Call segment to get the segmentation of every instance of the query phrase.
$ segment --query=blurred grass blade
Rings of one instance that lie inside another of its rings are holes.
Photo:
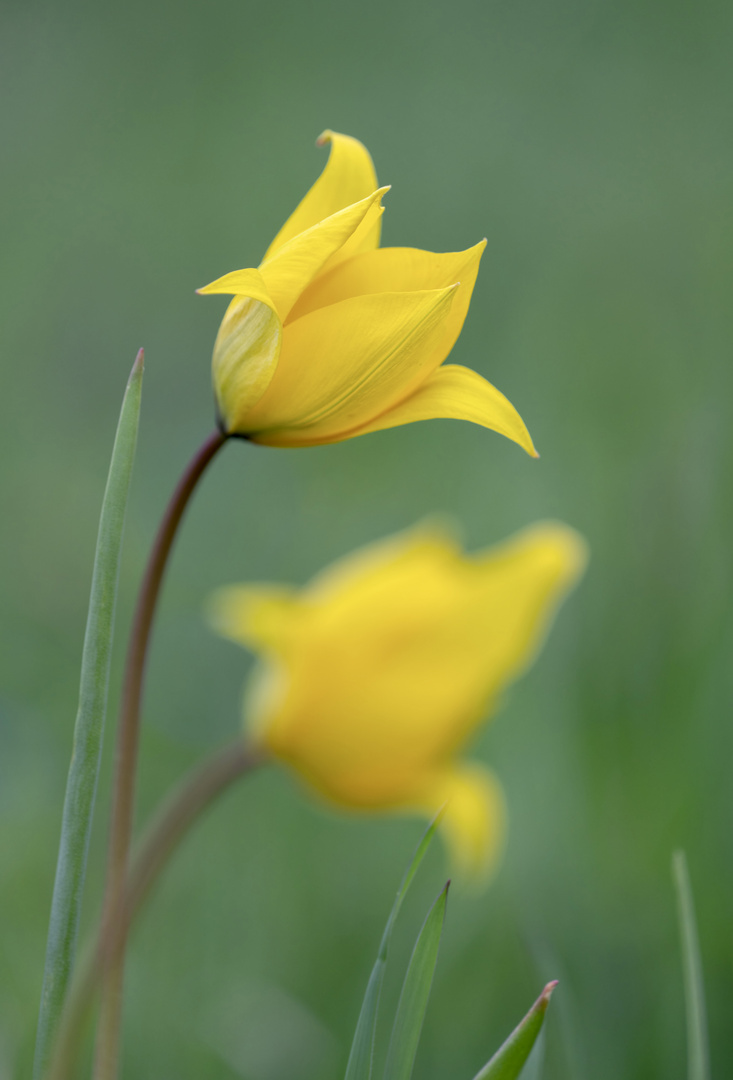
[[[672,866],[677,895],[678,915],[682,949],[684,977],[688,1044],[688,1080],[709,1080],[709,1057],[707,1027],[702,968],[693,900],[685,853],[680,850],[673,854]]]
[[[73,966],[102,743],[108,690],[111,647],[124,520],[132,468],[135,454],[143,377],[143,354],[140,350],[130,375],[122,405],[101,512],[82,658],[79,701],[63,811],[61,834],[52,902],[33,1072],[34,1080],[40,1080],[46,1067],[55,1030],[63,1004]]]
[[[381,940],[378,956],[371,973],[361,1010],[346,1070],[345,1080],[370,1080],[371,1076],[379,1001],[385,970],[390,937],[403,900],[419,866],[431,842],[440,819],[440,814],[430,825],[424,834],[417,847],[400,885]]]
[[[558,982],[554,981],[547,985],[528,1013],[487,1064],[476,1076],[473,1080],[517,1080],[541,1031],[549,1000]]]
[[[429,912],[416,943],[402,989],[385,1065],[384,1080],[410,1080],[431,988],[444,921],[449,881],[440,894]]]

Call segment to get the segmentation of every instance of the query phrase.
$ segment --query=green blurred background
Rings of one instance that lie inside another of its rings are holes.
[[[193,290],[232,268],[253,265],[326,161],[313,139],[327,126],[362,138],[389,192],[383,243],[453,251],[489,237],[470,315],[452,358],[487,375],[522,412],[543,458],[535,463],[505,439],[463,423],[434,421],[323,448],[289,451],[230,445],[201,488],[176,551],[157,628],[147,693],[139,806],[144,815],[180,773],[237,730],[247,655],[210,635],[200,613],[211,588],[247,578],[303,582],[330,560],[438,510],[460,520],[468,548],[478,548],[546,515],[567,521],[588,536],[593,557],[587,578],[563,610],[543,654],[472,750],[499,772],[512,813],[506,860],[492,888],[481,897],[454,890],[415,1080],[469,1080],[551,976],[561,979],[548,1024],[546,1080],[682,1078],[685,1068],[682,984],[670,872],[671,850],[686,847],[698,908],[716,1076],[733,1075],[733,899],[731,441],[733,6],[672,0],[466,0],[376,3],[130,0],[125,4],[5,0],[0,18],[2,217],[0,480],[2,580],[0,750],[0,1079],[29,1074],[96,527],[121,392],[138,346],[148,356],[139,451],[129,512],[112,691],[115,701],[132,599],[159,512],[183,464],[214,425],[208,360],[225,299],[196,297]],[[136,930],[129,965],[124,1076],[208,1080],[339,1080],[383,922],[403,867],[422,828],[417,821],[337,817],[308,801],[287,775],[271,769],[226,796],[180,851]],[[385,1003],[391,1008],[420,920],[447,873],[443,850],[435,844],[399,925]],[[110,754],[106,753],[84,920],[91,927],[100,897]]]

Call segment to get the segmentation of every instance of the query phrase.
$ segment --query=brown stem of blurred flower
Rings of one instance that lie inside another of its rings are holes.
[[[241,738],[237,738],[193,769],[166,798],[148,826],[132,860],[126,884],[121,916],[112,933],[105,936],[101,924],[99,935],[78,966],[60,1025],[47,1080],[70,1080],[84,1024],[97,987],[110,965],[121,959],[131,924],[156,879],[188,830],[217,797],[238,778],[249,773],[266,761],[266,755],[258,749],[245,746]]]
[[[115,925],[120,925],[132,829],[143,679],[152,623],[168,558],[184,511],[205,469],[228,437],[217,429],[205,442],[188,465],[169,503],[156,537],[140,589],[129,641],[118,726],[112,813],[105,892],[102,913],[101,938],[108,941],[115,935]],[[94,1068],[94,1080],[117,1080],[124,966],[124,929],[118,950],[104,950],[103,988]]]

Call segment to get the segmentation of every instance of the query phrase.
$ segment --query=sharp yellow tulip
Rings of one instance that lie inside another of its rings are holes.
[[[205,294],[224,294],[233,296],[221,324],[213,353],[213,382],[222,431],[275,446],[302,446],[328,443],[419,420],[442,417],[468,420],[504,434],[537,457],[525,424],[509,401],[475,371],[456,365],[443,365],[459,334],[466,317],[485,241],[463,252],[439,254],[410,248],[380,248],[381,200],[388,188],[379,188],[370,154],[357,139],[327,130],[318,141],[332,144],[325,170],[274,239],[259,267],[233,271],[198,291]]]
[[[300,591],[274,586],[234,586],[222,590],[212,599],[211,618],[219,633],[259,653],[260,662],[246,695],[245,710],[253,741],[293,768],[304,780],[334,804],[371,811],[401,810],[432,815],[446,803],[443,825],[458,862],[476,872],[487,869],[497,857],[503,835],[503,798],[497,780],[481,765],[463,759],[463,748],[478,726],[493,712],[504,688],[527,667],[540,646],[557,607],[584,569],[586,544],[572,529],[556,523],[543,523],[525,530],[499,546],[466,556],[447,533],[425,526],[370,546],[331,566]]]

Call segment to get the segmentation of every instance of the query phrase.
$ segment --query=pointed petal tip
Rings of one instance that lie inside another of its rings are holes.
[[[523,424],[524,431],[522,440],[517,439],[518,444],[524,449],[530,458],[537,460],[539,460],[541,456],[537,450],[527,427]]]

